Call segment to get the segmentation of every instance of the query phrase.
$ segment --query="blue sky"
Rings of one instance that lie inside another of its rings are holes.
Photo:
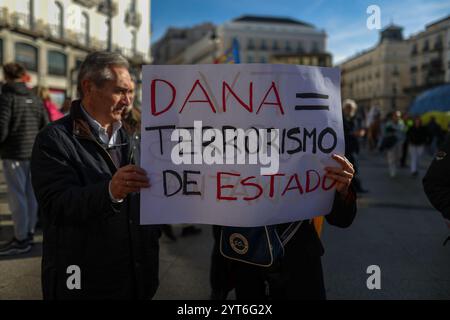
[[[404,35],[406,36],[424,29],[426,24],[437,20],[450,14],[450,0],[405,0],[401,1],[347,0],[194,0],[152,0],[152,12],[153,42],[159,39],[169,26],[186,27],[205,22],[220,24],[244,14],[265,15],[289,17],[311,23],[327,32],[327,50],[333,54],[333,61],[338,62],[356,53],[369,48],[376,44],[378,37],[378,30],[367,30],[366,21],[369,16],[366,12],[368,6],[374,4],[379,6],[381,10],[381,22],[382,28],[392,22],[404,27]]]

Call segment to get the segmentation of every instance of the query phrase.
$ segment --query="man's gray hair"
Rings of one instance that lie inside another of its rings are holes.
[[[83,100],[82,81],[85,80],[89,80],[94,82],[97,87],[102,87],[105,82],[109,80],[114,80],[114,77],[109,67],[114,66],[124,67],[128,69],[129,65],[128,61],[120,54],[115,52],[95,52],[88,54],[80,67],[77,83],[77,90],[79,98]]]

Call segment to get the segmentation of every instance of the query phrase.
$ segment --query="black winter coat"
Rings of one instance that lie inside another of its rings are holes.
[[[427,130],[426,127],[422,126],[418,127],[414,126],[407,131],[407,139],[410,144],[418,146],[425,145],[429,140],[429,135]]]
[[[21,82],[3,84],[0,100],[0,155],[2,159],[23,160],[29,160],[31,156],[33,144],[37,134],[48,122],[48,116],[41,100],[36,96]]]
[[[236,296],[238,300],[266,300],[267,288],[271,299],[306,300],[321,300],[326,299],[326,293],[323,276],[321,257],[325,252],[320,239],[312,223],[303,223],[295,234],[285,247],[284,255],[279,264],[268,268],[250,265],[245,263],[233,261],[231,268],[235,276]],[[355,217],[357,209],[356,200],[356,194],[352,186],[348,197],[345,201],[336,195],[331,212],[325,218],[329,224],[342,228],[350,227]],[[288,224],[278,225],[279,235]]]
[[[32,182],[39,205],[43,228],[42,284],[44,299],[150,299],[156,291],[158,284],[159,226],[139,226],[139,194],[131,194],[120,204],[113,204],[110,199],[108,188],[109,182],[117,169],[108,153],[92,134],[89,125],[82,114],[79,101],[74,101],[69,115],[49,125],[38,135],[34,146],[31,164]],[[72,265],[80,266],[81,274],[81,290],[69,290],[66,284],[68,277],[67,268]],[[132,162],[132,147],[129,145],[122,147],[122,166]],[[122,128],[119,132],[123,143],[130,141]]]
[[[450,139],[448,136],[445,142],[436,155],[429,167],[426,174],[423,179],[423,185],[425,193],[434,208],[441,212],[445,219],[450,223]]]

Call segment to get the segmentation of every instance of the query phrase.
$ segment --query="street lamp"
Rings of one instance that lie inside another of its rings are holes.
[[[111,52],[112,50],[112,3],[111,1],[113,0],[106,0],[107,9],[106,7],[107,13],[107,20],[108,32],[107,51]]]
[[[217,58],[218,45],[220,41],[219,37],[217,35],[216,30],[213,30],[210,36],[210,40],[213,45],[212,54],[212,63],[216,63],[215,62]]]

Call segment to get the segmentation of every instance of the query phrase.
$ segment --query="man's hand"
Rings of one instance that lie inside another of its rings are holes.
[[[112,178],[110,186],[111,193],[114,199],[123,199],[130,193],[135,192],[139,192],[141,188],[146,188],[150,187],[149,180],[145,171],[139,167],[135,165],[128,165],[121,168],[116,172]]]
[[[336,191],[341,194],[342,197],[346,197],[348,193],[348,189],[353,178],[355,171],[352,164],[343,156],[340,156],[335,154],[331,157],[339,163],[340,167],[325,167],[326,172],[327,170],[326,176],[335,180],[336,182]]]

